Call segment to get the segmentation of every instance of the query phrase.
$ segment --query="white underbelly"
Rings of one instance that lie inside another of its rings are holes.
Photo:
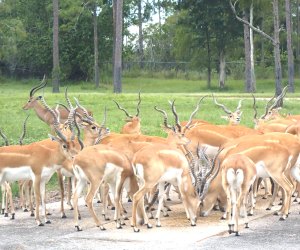
[[[159,182],[168,182],[175,185],[177,182],[178,179],[182,174],[183,169],[173,168],[172,167],[170,168],[160,177]]]
[[[271,176],[267,173],[265,163],[262,161],[260,161],[255,164],[257,173],[257,177],[266,178]]]
[[[7,167],[2,170],[2,171],[0,175],[0,182],[2,183],[5,181],[11,182],[21,180],[29,180],[33,179],[34,174],[33,173],[30,166],[24,166],[15,168]]]
[[[73,177],[74,175],[74,173],[67,170],[63,168],[61,170],[62,175],[66,177]]]

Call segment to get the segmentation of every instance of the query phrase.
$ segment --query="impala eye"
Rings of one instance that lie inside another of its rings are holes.
[[[67,145],[65,144],[63,144],[63,148],[66,149],[67,149]]]
[[[96,128],[96,126],[92,126],[92,129],[95,130]]]

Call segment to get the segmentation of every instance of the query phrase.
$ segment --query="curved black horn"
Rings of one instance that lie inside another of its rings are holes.
[[[282,102],[285,95],[286,95],[287,89],[288,86],[287,86],[285,87],[284,87],[281,93],[276,99],[274,103],[270,106],[268,110],[270,111],[278,107],[279,107],[280,103],[281,100]]]
[[[202,97],[198,102],[194,111],[191,113],[188,123],[185,125],[186,129],[188,129],[192,123],[192,120],[195,115],[198,111],[200,106],[200,104],[204,98],[205,98],[209,95],[206,95]]]
[[[45,100],[43,96],[40,96],[40,99],[44,107],[50,112],[54,119],[53,126],[54,124],[54,127],[58,128],[60,123],[59,122],[57,115],[48,105]]]
[[[47,85],[47,81],[45,81],[45,74],[40,84],[34,87],[30,90],[30,97],[32,97],[38,90],[43,88]]]
[[[178,129],[179,133],[180,132],[182,131],[182,127],[181,127],[178,115],[176,111],[175,104],[175,100],[172,101],[174,102],[171,102],[169,101],[170,104],[172,109],[172,112],[175,118],[175,124]]]
[[[261,116],[260,119],[264,119],[267,115],[269,111],[269,109],[271,105],[271,103],[276,96],[275,94],[267,103],[265,107],[265,111],[264,115]]]
[[[218,103],[216,99],[215,98],[214,94],[212,94],[214,101],[215,104],[223,109],[225,113],[226,111],[227,114],[231,114],[232,113],[225,105]]]
[[[26,124],[29,117],[29,116],[28,114],[24,121],[23,126],[23,130],[21,135],[19,139],[19,145],[23,145],[23,139],[25,138],[27,130],[26,132]]]
[[[155,106],[154,109],[159,112],[163,114],[164,118],[164,123],[165,127],[169,129],[173,129],[173,126],[172,128],[169,124],[168,126],[168,120],[167,113],[163,110],[156,107],[158,106]]]
[[[123,107],[121,107],[117,101],[113,100],[116,104],[119,109],[121,110],[125,113],[127,117],[132,118],[134,117],[128,113]]]
[[[0,135],[3,139],[5,143],[6,146],[9,146],[9,143],[7,138],[4,133],[3,133],[1,129],[0,130]]]
[[[80,129],[77,123],[76,118],[76,111],[75,109],[73,120],[74,118],[74,124],[77,130],[77,139],[81,147],[81,151],[84,147],[84,145],[80,137]]]
[[[254,116],[255,121],[257,118],[257,110],[256,103],[256,99],[253,93],[252,92],[253,102]]]
[[[68,105],[71,110],[73,107],[73,106],[68,96],[68,87],[66,87],[65,92],[65,98]]]
[[[236,112],[239,112],[242,106],[242,103],[243,99],[240,99],[238,105],[236,109]]]
[[[139,90],[139,100],[137,106],[136,110],[137,109],[136,117],[138,117],[140,112],[141,96],[140,95],[141,93]]]

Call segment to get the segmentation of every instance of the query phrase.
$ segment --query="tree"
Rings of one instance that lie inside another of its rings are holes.
[[[292,45],[292,30],[291,13],[290,0],[285,0],[285,6],[286,14],[285,12],[286,18],[286,23],[287,39],[287,43],[288,61],[288,88],[289,92],[294,92],[294,59]]]
[[[122,84],[121,80],[122,68],[122,43],[123,45],[122,37],[123,13],[123,0],[115,0],[113,1],[114,15],[113,13],[114,19],[114,41],[113,62],[113,77],[114,93],[121,93],[122,91]]]
[[[60,73],[59,60],[59,23],[58,19],[59,13],[59,0],[53,0],[53,64],[52,77],[53,93],[58,93],[59,91],[59,77]]]
[[[279,19],[278,4],[278,0],[273,0],[273,18],[274,32],[273,37],[272,37],[264,32],[258,28],[255,27],[245,20],[239,17],[237,14],[235,7],[238,1],[239,0],[236,0],[234,4],[233,5],[231,0],[229,0],[230,5],[233,12],[238,20],[244,24],[249,26],[252,29],[264,37],[271,41],[274,47],[274,51],[275,71],[275,92],[276,96],[280,95],[282,91],[281,83],[282,79],[282,73],[281,64],[280,53],[279,28]],[[282,102],[277,105],[282,106]]]
[[[213,0],[215,1],[204,0],[200,1],[196,0],[185,0],[180,3],[181,8],[187,11],[187,18],[185,22],[193,31],[195,35],[199,40],[198,45],[205,46],[207,51],[208,61],[207,65],[208,79],[210,79],[211,65],[212,59],[208,59],[214,50],[217,51],[217,59],[219,63],[217,69],[219,73],[219,88],[221,89],[225,88],[226,70],[226,58],[231,48],[236,48],[235,43],[242,31],[242,30],[234,20],[232,13],[230,11],[230,6],[225,2],[221,0]],[[208,86],[210,85],[210,81],[208,81]]]
[[[252,83],[251,64],[251,56],[250,37],[250,29],[248,25],[244,24],[244,40],[245,58],[245,91],[248,93],[254,92],[253,86]],[[249,15],[247,10],[244,10],[244,15],[243,19],[248,22],[249,20]]]

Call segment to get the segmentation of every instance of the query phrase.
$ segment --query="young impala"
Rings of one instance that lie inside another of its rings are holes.
[[[245,218],[245,225],[248,229],[248,223],[246,205],[249,191],[253,184],[256,177],[256,168],[254,162],[244,155],[242,154],[233,154],[226,158],[222,163],[220,168],[222,177],[222,185],[225,192],[227,196],[227,203],[226,210],[228,219],[229,233],[234,232],[238,237],[239,231],[238,218],[240,214],[240,210],[242,207],[242,213]]]

